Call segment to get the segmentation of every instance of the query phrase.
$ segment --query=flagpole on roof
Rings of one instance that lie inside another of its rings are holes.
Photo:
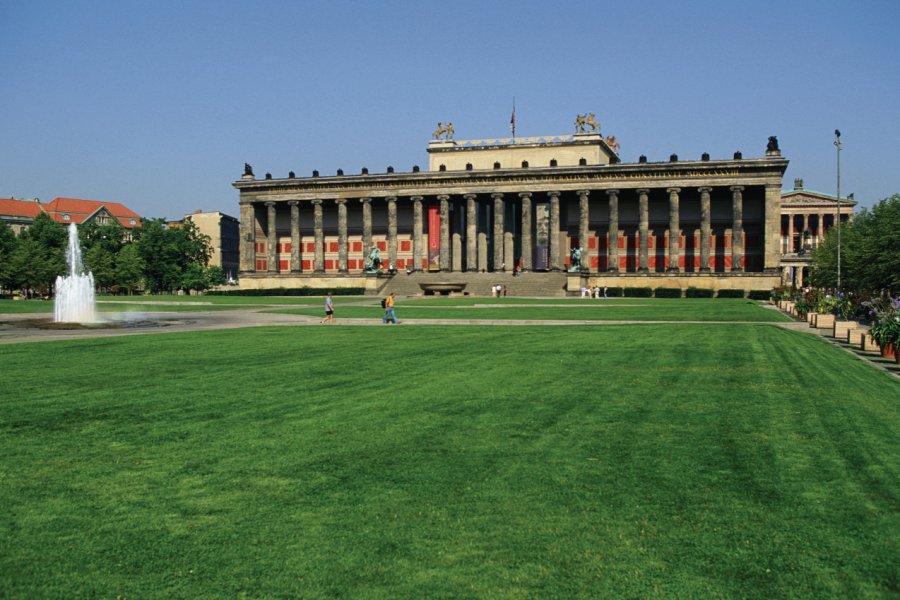
[[[516,136],[516,118],[515,101],[515,97],[513,97],[513,105],[512,114],[510,122],[510,126],[513,138],[517,137]]]

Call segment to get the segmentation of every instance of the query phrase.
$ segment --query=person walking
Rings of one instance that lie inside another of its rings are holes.
[[[385,313],[383,319],[383,323],[386,324],[389,322],[393,324],[397,324],[398,322],[396,318],[394,310],[395,300],[395,292],[392,291],[385,299]]]
[[[325,304],[325,317],[321,323],[334,323],[334,307],[332,295],[329,291],[326,297]]]

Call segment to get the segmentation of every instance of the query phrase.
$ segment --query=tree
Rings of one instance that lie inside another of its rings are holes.
[[[209,282],[210,287],[214,287],[222,285],[225,283],[226,277],[224,270],[221,266],[210,266],[207,271],[207,275]]]
[[[96,244],[89,248],[84,255],[84,268],[92,273],[96,287],[100,289],[107,289],[116,284],[115,255],[100,244]]]
[[[191,290],[200,291],[208,289],[210,285],[207,271],[203,266],[196,262],[192,262],[187,267],[185,271],[182,284],[182,288],[186,290]]]
[[[54,221],[44,213],[40,213],[35,218],[29,228],[23,231],[20,237],[20,249],[24,241],[34,242],[34,245],[29,244],[26,254],[38,262],[30,269],[28,265],[23,265],[29,273],[27,277],[31,282],[25,287],[33,287],[51,289],[57,275],[63,275],[67,272],[65,251],[67,245],[68,235],[64,226]]]
[[[900,193],[879,201],[871,210],[863,209],[851,223],[841,224],[841,286],[845,289],[900,290]],[[811,265],[811,283],[818,287],[837,287],[837,228],[830,230],[818,248],[813,251]]]
[[[12,282],[13,272],[11,268],[11,260],[17,246],[17,238],[11,228],[4,222],[0,220],[0,289],[7,289],[12,287]]]
[[[181,289],[193,289],[185,284],[185,277],[191,265],[196,264],[203,270],[208,263],[211,252],[208,236],[201,234],[194,224],[187,220],[182,227],[167,228],[163,219],[146,219],[140,229],[136,231],[136,241],[140,255],[144,262],[144,277],[147,288],[154,292]],[[191,278],[192,286],[198,283],[195,279],[196,271],[192,271]]]
[[[13,286],[31,289],[46,290],[51,288],[57,276],[61,273],[57,265],[52,264],[47,252],[38,241],[28,237],[22,237],[10,259],[10,268],[12,272],[11,282]]]
[[[127,243],[122,248],[117,257],[115,267],[115,275],[116,283],[127,290],[130,294],[141,285],[145,268],[145,264],[140,254],[138,247],[135,243]]]

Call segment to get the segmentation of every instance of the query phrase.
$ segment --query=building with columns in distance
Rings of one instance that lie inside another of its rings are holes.
[[[836,196],[804,189],[803,179],[795,179],[793,190],[782,193],[782,216],[781,223],[782,241],[781,245],[783,278],[783,283],[788,286],[803,287],[809,283],[809,267],[811,260],[811,251],[818,247],[827,232],[838,222],[846,223],[852,220],[855,207],[857,203],[852,197],[842,198],[839,205]]]
[[[744,158],[739,151],[727,159],[711,159],[708,154],[688,161],[673,154],[667,161],[621,163],[615,138],[591,132],[557,136],[474,140],[435,139],[428,145],[429,170],[369,172],[321,175],[256,178],[248,164],[242,178],[232,184],[240,191],[240,288],[361,287],[374,294],[395,288],[402,293],[411,281],[468,281],[470,293],[488,293],[488,285],[521,267],[523,276],[514,280],[548,294],[562,294],[584,286],[665,287],[760,290],[780,286],[782,277],[781,183],[787,165],[773,137],[762,158]],[[378,274],[366,273],[366,258],[375,245],[386,269]],[[575,248],[581,248],[581,260],[573,264]],[[500,280],[513,288],[513,278]]]

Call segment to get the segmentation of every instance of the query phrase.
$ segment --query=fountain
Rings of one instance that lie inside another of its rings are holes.
[[[95,307],[94,282],[92,273],[85,271],[82,261],[81,252],[76,225],[72,222],[68,229],[68,243],[66,251],[66,255],[69,271],[68,276],[58,276],[55,283],[56,293],[54,312],[54,321],[58,323],[97,323]]]

